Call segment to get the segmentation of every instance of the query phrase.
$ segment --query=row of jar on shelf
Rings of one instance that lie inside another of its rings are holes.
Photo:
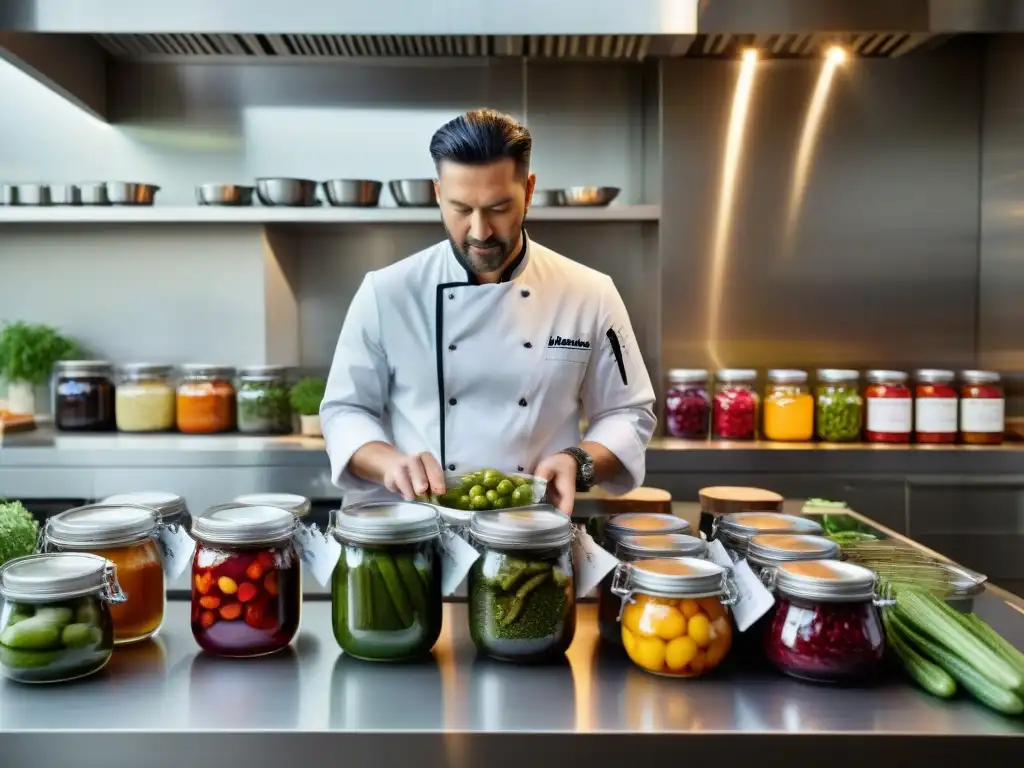
[[[962,443],[991,445],[1002,443],[1005,430],[1005,401],[999,373],[991,371],[967,370],[957,374],[950,370],[920,369],[911,376],[902,371],[872,370],[865,372],[866,385],[862,388],[859,370],[821,369],[816,372],[816,388],[812,394],[807,371],[790,369],[769,369],[763,399],[757,394],[757,371],[749,369],[724,369],[715,372],[713,393],[708,390],[709,374],[707,370],[677,369],[669,371],[665,402],[665,427],[670,436],[688,439],[752,440],[759,436],[772,441],[804,442],[809,441],[899,443]]]
[[[135,363],[119,366],[115,378],[115,367],[107,361],[61,361],[54,370],[54,422],[58,430],[87,432],[118,431],[132,433],[164,432],[174,430],[191,434],[206,434],[236,431],[252,434],[290,434],[294,431],[293,401],[309,400],[309,405],[299,403],[300,414],[304,416],[316,414],[324,383],[318,379],[307,379],[290,389],[288,382],[288,367],[276,365],[258,365],[239,368],[205,364],[186,364],[177,369],[165,364]]]
[[[872,600],[875,578],[872,571],[837,561],[839,547],[821,536],[820,526],[804,518],[761,512],[726,516],[715,531],[734,555],[775,573],[776,604],[745,635],[737,636],[730,610],[738,593],[729,567],[708,559],[709,543],[690,534],[687,522],[669,514],[629,513],[609,519],[596,539],[615,558],[602,575],[598,607],[600,636],[650,673],[678,677],[698,677],[714,670],[737,644],[797,678],[828,681],[853,680],[872,674],[882,656],[882,636]],[[467,524],[450,536],[440,524],[440,511],[429,504],[396,502],[345,508],[336,513],[326,542],[336,542],[330,569],[333,635],[345,654],[371,661],[414,660],[428,655],[442,632],[442,596],[453,588],[444,572],[461,546],[475,555],[468,573],[468,632],[480,653],[511,662],[533,662],[560,657],[568,649],[576,630],[577,578],[588,557],[575,553],[580,535],[566,516],[551,507],[470,515]],[[181,500],[156,502],[151,493],[145,507],[128,495],[61,513],[47,521],[42,538],[42,553],[11,561],[0,570],[0,593],[5,599],[0,625],[0,666],[8,677],[23,682],[59,682],[101,670],[116,646],[139,641],[157,632],[165,617],[165,570],[182,552],[166,541]],[[231,657],[259,656],[285,649],[298,633],[302,598],[300,562],[315,562],[324,552],[311,552],[308,537],[317,535],[301,525],[294,510],[251,499],[212,508],[189,521],[191,549],[191,630],[198,645],[210,654]]]

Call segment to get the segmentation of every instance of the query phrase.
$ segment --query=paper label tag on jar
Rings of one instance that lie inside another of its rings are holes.
[[[585,597],[600,584],[603,579],[619,564],[619,560],[602,548],[583,527],[577,527],[573,542],[573,553],[576,583],[575,587],[577,598]]]
[[[961,402],[960,417],[961,431],[967,433],[1002,433],[1005,429],[1005,400],[1000,398],[963,398]]]
[[[867,431],[872,432],[884,433],[909,434],[912,429],[912,401],[908,398],[867,398]]]
[[[923,398],[919,397],[915,404],[915,423],[917,432],[934,434],[955,433],[957,429],[957,398]]]
[[[466,578],[472,566],[480,556],[479,552],[461,537],[451,530],[445,530],[442,535],[442,569],[441,580],[442,596],[449,596],[453,595]]]
[[[774,606],[774,597],[753,571],[744,558],[734,563],[720,541],[716,540],[709,543],[708,550],[709,559],[719,565],[730,570],[738,591],[738,599],[731,609],[738,630],[743,633]]]
[[[341,544],[332,536],[326,536],[313,525],[307,526],[299,525],[296,531],[295,539],[303,564],[311,571],[315,579],[323,586],[327,584],[330,579],[339,559],[341,552]]]
[[[176,579],[189,567],[197,543],[188,535],[181,525],[160,526],[157,541],[163,556],[163,570],[168,580]]]

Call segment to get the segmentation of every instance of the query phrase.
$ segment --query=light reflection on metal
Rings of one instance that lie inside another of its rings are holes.
[[[790,190],[784,234],[784,245],[781,252],[783,260],[788,260],[795,252],[795,234],[801,211],[815,151],[821,131],[821,127],[836,70],[846,61],[847,55],[845,50],[838,46],[833,46],[827,51],[806,115],[797,150],[792,183]]]
[[[743,53],[742,62],[734,93],[723,156],[721,182],[716,212],[707,298],[707,355],[716,367],[723,366],[718,351],[720,309],[725,269],[728,259],[736,181],[741,162],[747,116],[754,86],[759,56],[757,50],[749,49]]]

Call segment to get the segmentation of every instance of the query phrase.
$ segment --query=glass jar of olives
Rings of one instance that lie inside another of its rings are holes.
[[[819,369],[816,374],[818,383],[816,397],[816,431],[819,439],[828,442],[851,442],[860,440],[863,416],[863,400],[859,391],[859,371],[844,369]]]
[[[712,426],[713,436],[720,439],[737,440],[752,440],[756,438],[757,427],[758,397],[754,388],[757,375],[754,369],[724,369],[716,372],[716,382],[713,406]]]

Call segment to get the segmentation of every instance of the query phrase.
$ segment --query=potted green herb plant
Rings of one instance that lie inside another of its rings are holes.
[[[325,394],[326,386],[326,380],[319,378],[304,378],[292,387],[290,394],[290,402],[293,409],[300,415],[300,430],[302,435],[309,436],[322,436],[319,412],[320,406]]]
[[[0,334],[0,377],[7,382],[7,409],[13,413],[32,415],[35,411],[34,388],[47,382],[55,363],[72,356],[77,346],[49,326],[16,322],[6,324]]]

